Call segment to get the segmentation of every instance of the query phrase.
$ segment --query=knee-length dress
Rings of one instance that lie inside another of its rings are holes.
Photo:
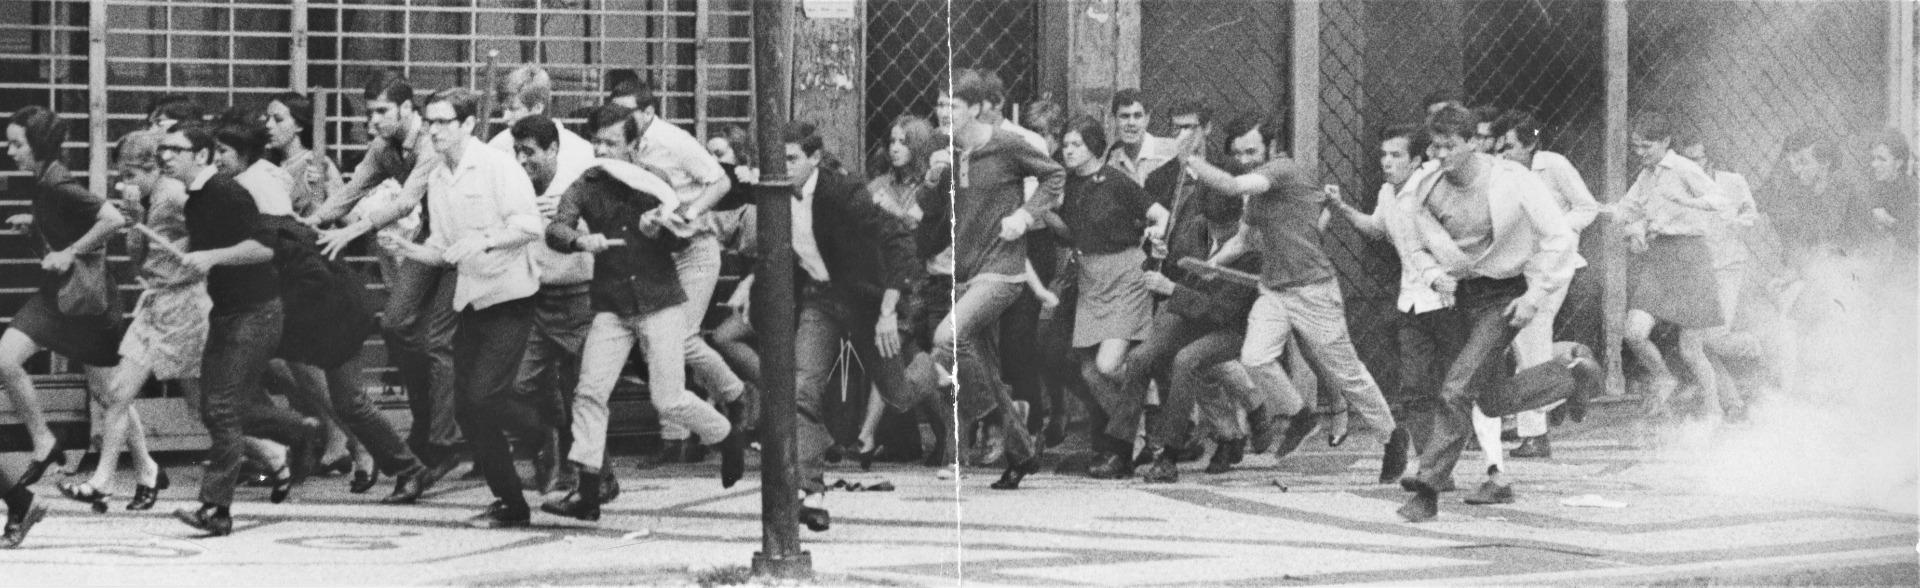
[[[209,330],[209,317],[212,306],[204,278],[185,268],[178,257],[165,247],[149,240],[139,272],[144,288],[119,349],[122,360],[150,367],[154,377],[163,380],[198,378]],[[187,251],[184,208],[187,198],[184,186],[172,179],[161,179],[149,201],[145,224],[170,242],[179,251]]]

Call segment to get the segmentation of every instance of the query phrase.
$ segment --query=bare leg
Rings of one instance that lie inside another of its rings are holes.
[[[1648,370],[1653,376],[1654,380],[1651,392],[1650,413],[1656,415],[1663,414],[1667,411],[1671,396],[1677,385],[1677,379],[1673,376],[1660,351],[1649,338],[1654,324],[1654,317],[1638,309],[1629,311],[1622,343]]]
[[[148,453],[144,431],[139,427],[137,415],[133,406],[135,397],[151,376],[151,367],[138,362],[126,361],[114,370],[110,381],[103,391],[102,403],[106,408],[103,426],[99,463],[88,483],[96,489],[105,489],[118,469],[120,453],[123,447],[131,450],[144,482],[147,474],[151,473],[157,478],[157,465]]]
[[[1707,405],[1708,418],[1716,420],[1724,416],[1715,369],[1706,354],[1704,347],[1705,333],[1700,329],[1690,329],[1680,332],[1678,346],[1679,356],[1693,374]]]
[[[0,387],[6,388],[13,407],[32,439],[34,450],[32,459],[42,459],[50,455],[56,442],[40,404],[30,376],[25,372],[24,363],[42,348],[27,335],[21,331],[9,329],[0,336]]]
[[[858,437],[861,443],[860,452],[864,453],[873,451],[877,443],[876,441],[877,429],[881,421],[886,407],[877,387],[870,387],[870,393],[867,403],[863,423]]]

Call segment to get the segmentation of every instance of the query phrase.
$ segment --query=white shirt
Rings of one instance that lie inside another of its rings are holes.
[[[636,162],[661,170],[665,175],[664,179],[673,187],[683,203],[696,200],[706,186],[726,179],[725,172],[719,163],[698,140],[684,130],[657,116],[642,131],[635,156]]]
[[[532,184],[516,161],[475,138],[468,137],[458,164],[450,169],[443,159],[437,159],[428,173],[427,184],[431,231],[427,246],[443,249],[468,238],[490,238],[513,231],[535,236],[544,235],[544,222],[537,209]],[[530,296],[538,291],[540,274],[532,256],[532,242],[521,245],[476,253],[456,266],[459,273],[454,295],[454,310],[483,309],[493,305]]]
[[[1431,287],[1412,263],[1403,260],[1399,291],[1396,307],[1403,312],[1418,314],[1440,309],[1450,305],[1450,301]],[[1413,191],[1401,191],[1391,184],[1383,184],[1378,195],[1372,217],[1382,223],[1390,234],[1415,230],[1404,217],[1399,216],[1397,203],[1400,196],[1413,197]],[[1420,168],[1403,186],[1416,184],[1418,180],[1433,172],[1431,168]],[[1413,234],[1408,234],[1407,238],[1413,238]]]
[[[790,206],[792,223],[791,237],[796,259],[804,270],[816,281],[823,283],[828,282],[830,277],[817,245],[814,230],[812,203],[820,172],[816,169],[807,179],[799,191],[800,198]]]
[[[234,176],[234,180],[248,190],[255,202],[260,214],[271,216],[291,216],[293,212],[291,195],[292,183],[292,176],[277,165],[264,159],[260,159],[240,173]]]
[[[563,127],[557,127],[559,148],[554,176],[544,192],[536,199],[557,201],[566,191],[595,161],[593,148],[591,143]],[[534,256],[541,269],[541,283],[547,285],[571,285],[591,282],[594,256],[590,253],[561,253],[547,246],[544,239],[540,239],[534,247]],[[513,157],[515,141],[510,130],[500,132],[487,144]]]
[[[1550,189],[1561,209],[1567,216],[1567,223],[1577,237],[1597,216],[1600,206],[1586,186],[1580,173],[1563,155],[1548,151],[1537,151],[1533,156],[1530,167]]]
[[[997,126],[1001,129],[1011,132],[1019,136],[1029,145],[1033,147],[1042,154],[1047,154],[1048,150],[1045,138],[1038,134],[1015,123],[1010,119],[1003,118]],[[1037,190],[1039,183],[1039,178],[1029,176],[1024,181],[1024,199],[1030,199]]]

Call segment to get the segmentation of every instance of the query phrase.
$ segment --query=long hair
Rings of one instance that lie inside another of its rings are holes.
[[[928,161],[932,154],[945,146],[934,142],[935,134],[932,124],[926,119],[915,115],[901,115],[889,129],[902,129],[907,137],[905,143],[909,150],[907,165],[896,167],[891,165],[890,147],[883,147],[876,162],[871,168],[877,171],[871,175],[877,177],[890,173],[895,175],[896,179],[914,179],[925,175]]]
[[[25,131],[26,141],[35,161],[43,166],[49,162],[63,160],[61,145],[67,137],[67,125],[52,111],[34,104],[14,113],[8,123],[13,126],[19,126]]]
[[[314,132],[313,117],[313,101],[306,95],[290,91],[273,95],[268,102],[278,102],[288,109],[293,120],[300,129],[297,136],[303,147],[313,149],[313,136]]]

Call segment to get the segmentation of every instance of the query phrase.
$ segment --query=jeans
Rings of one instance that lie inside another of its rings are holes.
[[[440,268],[402,259],[397,260],[387,282],[388,296],[382,319],[383,336],[395,360],[408,399],[413,425],[408,439],[415,452],[435,460],[444,458],[451,447],[461,442],[461,431],[457,423],[453,342],[457,323],[452,304],[457,272],[450,268]]]
[[[803,294],[795,340],[796,402],[798,416],[796,436],[800,479],[810,485],[823,478],[824,455],[834,441],[827,427],[823,400],[844,340],[852,344],[855,358],[887,404],[897,410],[906,411],[922,400],[919,388],[908,385],[905,375],[905,355],[897,353],[892,357],[882,357],[875,341],[874,323],[878,318],[878,300],[865,304],[846,301],[816,286],[809,286]],[[824,491],[824,488],[809,488],[808,491]]]
[[[1004,452],[1010,463],[1020,463],[1036,455],[1032,438],[1023,421],[1018,420],[1009,388],[1000,375],[997,331],[1000,314],[1018,297],[1024,287],[1021,283],[981,281],[956,287],[955,301],[945,321],[952,329],[936,329],[934,362],[956,365],[958,418],[962,426],[983,419],[996,408],[1001,409]]]
[[[542,419],[560,434],[561,454],[566,452],[571,442],[570,425],[573,397],[581,370],[581,353],[594,317],[587,283],[571,285],[543,285],[534,298],[534,321],[528,345],[518,371],[516,390],[530,402],[539,407]]]
[[[1526,378],[1529,383],[1571,386],[1571,377],[1564,365],[1550,361],[1515,373],[1503,358],[1518,332],[1504,315],[1508,304],[1526,292],[1525,278],[1505,279],[1476,278],[1461,281],[1455,289],[1455,306],[1412,316],[1413,322],[1435,342],[1432,360],[1435,366],[1446,366],[1436,402],[1431,402],[1432,428],[1421,448],[1418,479],[1437,488],[1450,480],[1468,436],[1473,433],[1472,414],[1477,393],[1509,394],[1526,392],[1512,389],[1515,382]]]
[[[650,401],[664,423],[673,422],[699,435],[705,443],[717,443],[726,438],[732,426],[712,405],[686,390],[684,341],[687,337],[685,316],[670,307],[641,316],[625,317],[609,312],[596,313],[582,349],[582,370],[574,396],[571,428],[573,440],[568,456],[572,462],[591,469],[599,468],[605,459],[606,432],[609,418],[608,400],[620,376],[630,351],[638,338],[648,366]]]
[[[1280,362],[1288,341],[1298,334],[1302,355],[1315,365],[1318,375],[1345,398],[1363,427],[1369,428],[1383,438],[1397,427],[1380,389],[1358,356],[1347,330],[1343,299],[1336,280],[1330,280],[1275,291],[1262,286],[1249,318],[1247,333],[1240,358],[1256,386],[1279,393],[1278,406],[1269,407],[1272,415],[1293,415],[1310,403],[1301,397]]]
[[[476,467],[483,473],[494,496],[512,506],[524,507],[526,503],[507,439],[508,434],[537,443],[548,434],[546,424],[539,421],[539,409],[516,392],[515,382],[533,324],[534,304],[532,296],[496,304],[483,309],[466,308],[458,313],[458,328],[453,343],[456,372],[454,383],[457,395],[456,416],[470,446]]]
[[[364,351],[338,367],[324,370],[316,366],[290,362],[294,377],[305,386],[317,386],[326,391],[330,401],[330,408],[337,421],[359,441],[373,458],[378,469],[389,475],[397,475],[419,465],[420,461],[403,440],[395,428],[382,414],[367,394],[364,373]]]
[[[1546,361],[1552,357],[1554,340],[1554,324],[1558,311],[1565,301],[1570,288],[1563,287],[1542,301],[1533,319],[1516,334],[1511,348],[1517,363],[1524,366],[1535,365]],[[1515,414],[1519,435],[1527,438],[1546,434],[1548,430],[1547,417],[1548,407]],[[1487,447],[1486,438],[1481,438],[1483,451]],[[1476,412],[1476,418],[1483,416]]]
[[[201,417],[210,438],[205,475],[202,481],[199,498],[204,504],[230,507],[244,452],[242,406],[249,390],[256,390],[269,360],[278,346],[284,320],[284,311],[280,300],[276,299],[238,307],[217,309],[210,317],[209,335],[202,367]]]
[[[722,263],[722,247],[715,236],[709,233],[703,233],[693,238],[688,247],[674,255],[678,276],[688,300],[677,307],[685,320],[684,354],[686,366],[695,384],[722,400],[730,401],[738,397],[745,384],[727,365],[723,358],[707,344],[700,334],[704,317],[711,306],[711,299],[717,285]],[[713,444],[720,439],[703,440]]]

